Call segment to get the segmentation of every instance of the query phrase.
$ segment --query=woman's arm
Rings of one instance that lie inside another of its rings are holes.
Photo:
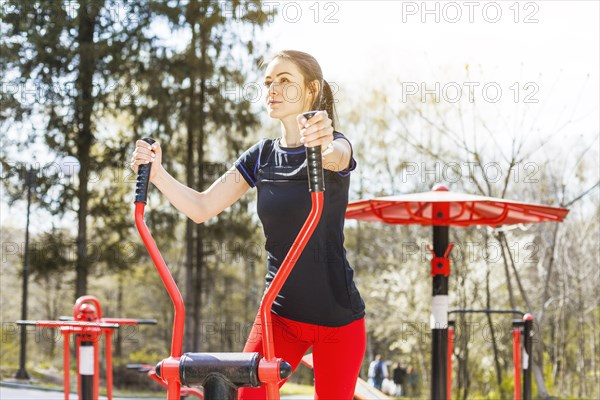
[[[166,171],[162,165],[162,151],[158,141],[151,145],[142,140],[138,140],[133,155],[131,167],[137,173],[138,166],[152,162],[152,167],[150,173],[150,181],[166,196],[170,203],[196,223],[202,223],[214,217],[238,200],[250,187],[235,167],[231,168],[211,185],[206,191],[199,192],[179,182]]]
[[[199,192],[182,184],[174,178],[161,166],[159,171],[152,182],[167,198],[171,204],[195,222],[202,223],[214,217],[237,201],[250,187],[243,178],[237,169],[233,167],[213,183],[209,188],[202,192]]]
[[[323,157],[323,168],[336,172],[344,170],[350,166],[351,158],[351,150],[350,145],[348,141],[340,138],[341,139],[334,139],[332,143],[333,145],[333,150],[328,154]]]

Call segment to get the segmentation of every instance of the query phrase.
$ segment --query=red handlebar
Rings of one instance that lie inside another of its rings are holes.
[[[185,315],[185,308],[183,299],[179,290],[162,256],[143,219],[145,206],[144,203],[139,202],[135,204],[135,218],[136,226],[145,245],[154,263],[164,285],[173,303],[175,312],[171,350],[171,356],[177,358],[181,356],[182,352],[182,339],[184,331]]]
[[[181,387],[179,380],[178,365],[178,361],[182,353],[182,339],[184,331],[185,313],[185,306],[180,292],[146,225],[143,218],[144,215],[145,203],[137,202],[135,205],[135,218],[136,226],[161,278],[162,281],[174,305],[174,323],[172,335],[171,352],[169,359],[163,360],[162,367],[162,377],[167,383],[167,387],[168,399],[179,399]]]
[[[274,344],[273,340],[271,310],[272,304],[300,256],[318,223],[322,212],[324,199],[323,192],[311,192],[312,202],[312,207],[308,217],[305,223],[301,229],[293,245],[284,260],[268,289],[261,304],[260,311],[262,324],[261,327],[263,342],[263,354],[264,358],[261,363],[270,364],[275,362]],[[259,377],[262,382],[266,382],[267,395],[269,399],[279,399],[278,382],[266,377],[261,376],[261,369],[259,369]],[[280,371],[277,366],[276,371]]]

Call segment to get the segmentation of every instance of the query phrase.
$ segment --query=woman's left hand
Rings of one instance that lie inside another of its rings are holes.
[[[328,145],[333,142],[334,138],[333,134],[334,130],[332,126],[332,121],[329,117],[326,111],[318,111],[313,117],[308,120],[301,114],[296,117],[300,128],[300,142],[304,144],[307,147],[312,147],[320,145],[323,151],[323,156],[332,151],[330,147],[326,153],[325,149]]]

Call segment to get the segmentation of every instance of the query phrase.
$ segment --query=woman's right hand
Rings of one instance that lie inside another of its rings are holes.
[[[131,161],[130,166],[137,175],[139,165],[147,164],[151,162],[153,164],[150,170],[150,181],[154,178],[161,168],[162,152],[159,142],[156,142],[151,145],[143,140],[137,140],[135,149]]]

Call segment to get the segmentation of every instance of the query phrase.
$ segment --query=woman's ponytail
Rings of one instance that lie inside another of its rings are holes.
[[[335,124],[337,117],[335,113],[335,101],[331,87],[327,81],[323,79],[323,92],[321,108],[326,111],[329,117],[332,121],[332,126],[335,130]]]

